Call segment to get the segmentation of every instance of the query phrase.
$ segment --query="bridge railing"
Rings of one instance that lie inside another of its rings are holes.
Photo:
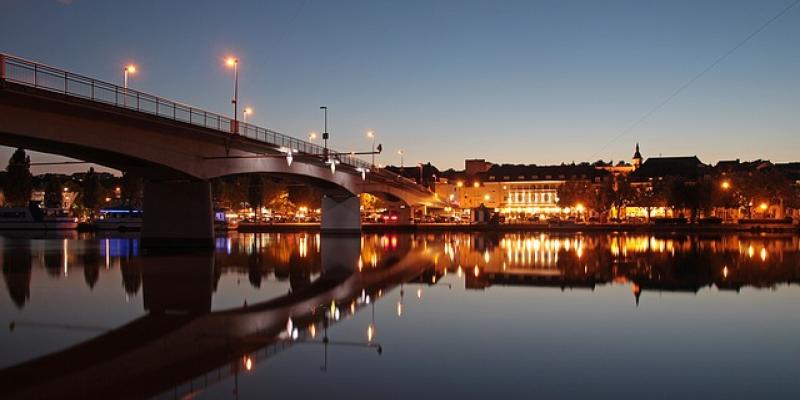
[[[136,90],[76,74],[57,68],[6,54],[0,52],[0,79],[10,82],[35,88],[115,106],[231,134],[236,134],[272,145],[294,150],[301,154],[323,157],[326,150],[321,146],[268,129],[234,120],[232,118]],[[328,154],[335,157],[343,164],[356,168],[370,168],[369,163],[356,157],[328,149]]]

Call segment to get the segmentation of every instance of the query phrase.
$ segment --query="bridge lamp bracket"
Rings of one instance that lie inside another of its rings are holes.
[[[290,167],[293,161],[293,153],[297,153],[298,151],[299,150],[283,147],[282,147],[278,150],[286,154],[286,158],[287,164]]]

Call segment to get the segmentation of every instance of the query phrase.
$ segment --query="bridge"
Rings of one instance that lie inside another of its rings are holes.
[[[150,94],[94,79],[10,55],[0,54],[0,144],[70,157],[137,174],[145,179],[144,216],[142,238],[144,246],[211,246],[213,237],[212,199],[209,179],[236,174],[265,173],[311,185],[323,192],[321,228],[323,232],[360,232],[360,205],[357,195],[367,193],[411,207],[441,204],[431,191],[415,182],[361,160],[352,153],[340,152],[270,130]]]
[[[279,352],[298,344],[336,345],[321,337],[327,327],[368,306],[370,302],[402,283],[411,281],[434,265],[432,253],[421,246],[413,246],[410,238],[406,238],[377,265],[361,270],[357,267],[361,249],[361,237],[343,235],[323,238],[321,245],[322,273],[315,281],[286,295],[262,302],[232,309],[210,312],[214,255],[210,252],[174,255],[153,255],[142,258],[144,305],[148,313],[142,317],[72,347],[0,370],[0,398],[146,398],[165,392],[173,393],[175,398],[183,398],[230,375],[250,368]],[[294,328],[291,333],[286,329],[290,319]],[[243,365],[242,360],[250,360],[251,366]]]

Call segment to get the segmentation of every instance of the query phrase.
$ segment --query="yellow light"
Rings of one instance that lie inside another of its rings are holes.
[[[247,371],[248,371],[252,370],[253,364],[251,357],[247,356],[245,356],[243,360],[243,365]]]
[[[246,107],[244,111],[245,114],[251,114],[253,112],[251,107]]]
[[[723,181],[721,185],[722,189],[726,189],[725,190],[729,189],[731,185],[729,181]]]
[[[315,140],[317,137],[317,133],[312,131],[313,132],[310,132],[308,136],[309,140]]]
[[[583,204],[579,203],[578,203],[575,208],[580,213],[582,213],[583,212],[585,208],[584,208]]]
[[[473,187],[477,188],[480,187],[480,183],[477,181],[473,183]]]
[[[239,60],[233,57],[228,57],[225,61],[226,65],[229,67],[233,67],[237,65]]]
[[[490,196],[489,194],[485,194],[484,196],[484,200],[486,201],[490,200]]]
[[[124,70],[130,74],[132,74],[136,73],[136,66],[131,64],[132,65],[127,65]]]
[[[457,183],[457,187],[463,187],[463,185],[464,185],[462,181],[458,181]]]
[[[375,135],[374,131],[368,131],[367,133],[367,137],[372,138],[376,137],[375,136]]]
[[[398,301],[396,310],[397,314],[398,317],[402,316],[403,308],[403,306],[401,302],[399,302]]]
[[[479,269],[477,265],[475,265],[474,270],[474,276],[477,277],[478,277],[480,273]]]
[[[765,203],[761,203],[759,207],[760,207],[760,209],[765,211],[766,209],[767,211],[768,205]]]

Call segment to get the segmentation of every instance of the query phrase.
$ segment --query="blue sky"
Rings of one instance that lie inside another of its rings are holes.
[[[140,69],[130,86],[214,111],[231,113],[232,75],[221,60],[231,53],[241,58],[240,104],[254,107],[254,123],[300,137],[323,128],[319,105],[328,105],[332,148],[361,151],[370,148],[364,132],[374,128],[385,150],[381,163],[399,163],[398,149],[405,149],[407,163],[430,161],[443,168],[462,167],[464,158],[485,158],[491,161],[542,164],[602,159],[629,159],[638,140],[644,155],[697,155],[706,162],[735,158],[781,161],[797,160],[800,137],[800,6],[793,8],[626,135],[613,140],[667,96],[795,0],[725,1],[284,1],[199,1],[5,0],[0,3],[0,50],[105,80],[122,81],[121,66],[134,61]],[[0,162],[4,164],[11,150],[0,149]],[[43,161],[51,157],[36,155],[33,160]]]

